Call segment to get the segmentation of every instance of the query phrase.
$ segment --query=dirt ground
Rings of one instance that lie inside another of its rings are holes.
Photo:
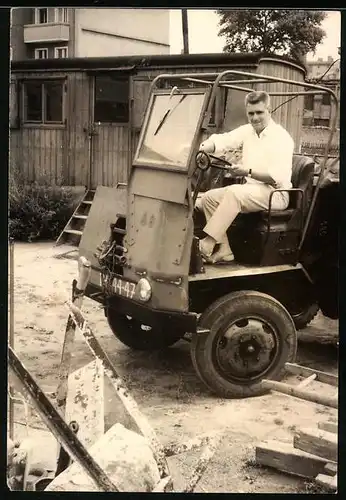
[[[114,338],[106,322],[103,311],[99,305],[89,299],[85,299],[83,306],[86,318],[137,402],[165,445],[173,441],[182,442],[199,434],[218,429],[223,432],[223,440],[195,492],[269,493],[316,492],[309,482],[265,468],[257,468],[254,463],[255,444],[266,439],[275,439],[291,442],[294,430],[299,427],[315,427],[319,421],[338,417],[336,410],[274,392],[261,397],[242,400],[223,400],[210,395],[195,373],[190,360],[188,343],[181,341],[172,347],[159,353],[143,353],[133,352]],[[67,247],[53,247],[53,243],[16,243],[14,251],[15,267],[15,310],[14,315],[15,351],[44,391],[55,391],[67,314],[65,302],[71,296],[71,283],[77,273],[77,262],[69,258],[57,258]],[[337,373],[337,347],[314,343],[300,343],[297,362],[302,364],[333,373]],[[168,463],[174,480],[175,491],[179,491],[188,479],[192,465],[198,460],[198,453],[192,452],[169,459]],[[326,319],[320,315],[313,322],[302,334],[314,338],[329,332],[331,337],[337,336],[339,322]],[[82,338],[77,334],[74,362],[76,369],[91,361],[92,357]],[[25,436],[24,413],[21,405],[15,404],[15,438],[20,439]],[[109,393],[106,398],[106,418],[110,426],[117,399]],[[30,437],[41,436],[45,425],[34,415],[30,422],[39,429],[30,429]],[[54,439],[45,433],[51,446],[37,451],[54,462]],[[333,388],[313,382],[317,390],[333,394]]]

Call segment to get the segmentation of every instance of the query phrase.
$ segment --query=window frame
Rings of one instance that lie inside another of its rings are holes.
[[[49,54],[48,47],[39,47],[34,49],[34,59],[37,60],[44,59],[48,59]],[[47,57],[42,58],[38,57],[37,56],[39,51],[46,51]]]
[[[124,76],[117,75],[115,74],[113,80],[121,82],[126,82],[128,86],[127,113],[127,121],[121,121],[120,120],[114,121],[101,121],[97,119],[95,114],[96,108],[96,102],[97,82],[97,78],[111,76],[110,74],[106,73],[102,73],[94,75],[93,88],[93,119],[94,123],[98,123],[102,126],[103,125],[108,125],[129,126],[131,119],[131,112],[130,108],[131,104],[130,89],[130,78],[128,75]]]
[[[331,106],[331,95],[328,93],[324,93],[322,94],[321,105],[326,106]]]
[[[313,111],[315,106],[314,107],[315,102],[314,95],[307,95],[306,97],[305,95],[304,108],[305,109],[309,111]],[[312,107],[307,107],[307,105],[310,106],[312,105]]]
[[[217,129],[224,118],[226,109],[227,102],[228,88],[220,88],[216,95],[211,111],[210,120],[208,124],[208,129],[213,131]],[[184,81],[183,82],[178,76],[177,79],[171,79],[167,80],[163,79],[159,88],[164,89],[172,89],[175,85],[179,88],[188,89],[199,89],[208,88],[205,84],[201,83]],[[182,87],[182,83],[186,85]]]
[[[68,24],[68,8],[61,7],[59,8],[55,8],[54,16],[55,22],[56,23],[61,23]],[[59,20],[59,12],[61,9],[62,18],[63,19]]]
[[[49,23],[48,18],[48,8],[36,7],[35,10],[35,24],[39,25],[43,24],[47,24]],[[39,11],[41,10],[46,10],[47,17],[47,21],[43,23],[42,24],[39,20]]]
[[[24,127],[33,128],[31,127],[40,128],[66,128],[66,88],[67,82],[65,77],[37,77],[23,80],[21,82],[20,100],[21,102],[20,107],[21,125]],[[62,88],[62,117],[61,121],[45,121],[46,116],[46,98],[45,83],[60,83]],[[41,121],[28,120],[27,117],[26,90],[26,85],[33,82],[41,84],[41,96],[42,100],[41,117]]]
[[[68,58],[68,46],[62,46],[60,47],[55,47],[54,50],[54,58],[59,59],[60,59],[57,55],[58,51],[61,50],[66,50],[66,57],[62,57],[64,58]]]
[[[20,93],[19,80],[10,80],[9,85],[9,121],[10,129],[18,129],[20,120]]]

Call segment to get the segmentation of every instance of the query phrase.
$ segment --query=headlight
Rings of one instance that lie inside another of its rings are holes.
[[[150,283],[146,278],[141,278],[138,282],[137,284],[137,288],[139,297],[139,299],[145,302],[149,301],[152,291]]]

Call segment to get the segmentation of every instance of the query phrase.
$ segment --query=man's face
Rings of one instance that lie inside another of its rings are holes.
[[[264,102],[260,102],[253,104],[247,104],[246,109],[247,116],[249,121],[257,133],[260,133],[268,125],[270,117],[270,113],[269,109]]]

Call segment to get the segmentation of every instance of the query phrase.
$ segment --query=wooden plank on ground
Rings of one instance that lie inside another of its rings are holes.
[[[318,428],[325,431],[337,434],[338,432],[338,423],[336,422],[324,421],[322,421],[318,423]]]
[[[317,484],[318,484],[325,487],[329,490],[333,492],[337,490],[337,475],[336,475],[332,477],[324,474],[318,474],[315,480]]]
[[[325,465],[324,472],[326,475],[333,476],[336,474],[337,474],[337,463],[333,462],[330,462]]]
[[[295,397],[308,401],[334,408],[338,408],[338,398],[325,395],[313,392],[308,391],[300,388],[296,386],[292,386],[285,383],[271,380],[263,380],[262,383],[263,388],[276,391]]]
[[[265,441],[256,446],[256,461],[258,464],[268,466],[288,473],[307,478],[315,478],[318,474],[323,473],[327,460],[310,454],[295,448],[290,443],[286,443],[272,440],[274,441]]]
[[[78,433],[78,437],[82,444],[88,448],[101,438],[104,433],[104,378],[103,367],[100,361],[96,359],[75,372],[71,373],[68,379],[68,393],[67,397],[65,418],[67,422],[76,421],[79,427]]]
[[[338,387],[338,376],[328,373],[306,367],[301,366],[297,364],[291,363],[286,363],[285,368],[289,373],[302,376],[307,377],[311,375],[316,374],[316,381],[328,384],[333,386]]]
[[[310,384],[313,380],[315,380],[317,376],[316,373],[313,373],[313,374],[306,378],[301,381],[297,387],[301,389],[301,388],[305,387]]]
[[[300,429],[295,433],[293,443],[294,447],[301,450],[335,462],[337,461],[338,451],[338,439],[336,434],[325,431],[315,428],[307,428],[305,429]]]

